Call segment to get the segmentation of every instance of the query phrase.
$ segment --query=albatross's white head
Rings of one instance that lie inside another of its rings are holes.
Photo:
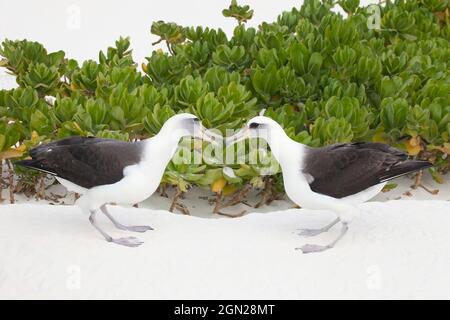
[[[270,118],[263,116],[256,116],[248,121],[245,127],[232,136],[226,138],[225,142],[227,146],[231,145],[243,140],[250,138],[260,138],[266,140],[270,147],[272,152],[277,159],[280,160],[281,152],[282,149],[289,146],[287,144],[295,142],[290,139],[286,134],[281,126],[274,120]]]
[[[208,130],[202,125],[200,120],[194,115],[186,113],[178,114],[173,116],[166,121],[157,135],[147,140],[146,143],[145,159],[150,159],[157,171],[163,171],[167,164],[173,156],[177,149],[181,139],[185,137],[192,137],[213,143],[217,145],[222,145],[222,136],[217,135]],[[160,164],[160,166],[154,165],[156,163]]]
[[[200,119],[196,116],[192,114],[186,113],[182,113],[173,116],[166,121],[161,129],[160,133],[158,135],[164,136],[171,141],[177,144],[181,138],[190,136],[195,138],[204,140],[213,143],[218,143],[222,141],[222,137],[213,133],[205,128],[201,123]]]
[[[283,129],[277,122],[270,118],[263,116],[256,116],[248,121],[245,127],[232,136],[228,137],[226,140],[226,144],[227,146],[249,138],[261,138],[266,140],[271,146],[278,143],[283,141],[287,137]]]

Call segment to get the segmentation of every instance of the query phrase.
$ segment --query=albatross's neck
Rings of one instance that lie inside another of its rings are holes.
[[[164,170],[176,151],[180,140],[182,137],[175,134],[166,128],[163,128],[157,135],[144,141],[145,146],[144,148],[143,161],[148,163],[159,168],[160,170]]]
[[[288,137],[284,131],[281,127],[275,127],[271,129],[266,138],[268,144],[274,157],[275,157],[282,167],[289,166],[290,163],[299,161],[304,148],[304,146]]]

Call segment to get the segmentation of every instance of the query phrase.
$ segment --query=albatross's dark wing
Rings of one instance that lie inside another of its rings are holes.
[[[309,176],[311,189],[315,192],[331,196],[336,198],[340,198],[355,194],[377,184],[390,180],[396,177],[432,166],[432,164],[426,161],[407,160],[407,156],[404,152],[381,143],[353,143],[351,144],[339,144],[333,145],[323,148],[314,148],[308,149],[305,158],[303,173]]]
[[[117,182],[123,178],[123,170],[126,166],[138,163],[141,157],[142,151],[142,143],[131,143],[114,140],[88,137],[70,137],[36,147],[30,151],[31,160],[24,160],[16,162],[16,164],[26,167],[46,172],[51,174],[68,180],[77,185],[85,188],[89,188],[100,185],[111,184]]]

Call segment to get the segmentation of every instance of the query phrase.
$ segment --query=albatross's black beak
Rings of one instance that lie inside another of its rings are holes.
[[[226,147],[227,147],[234,144],[246,139],[250,137],[250,129],[246,126],[233,135],[225,139],[225,143]]]
[[[222,145],[223,141],[224,140],[222,135],[214,133],[213,131],[207,129],[202,125],[201,124],[200,131],[201,137],[199,138],[205,141],[209,142],[214,145]]]

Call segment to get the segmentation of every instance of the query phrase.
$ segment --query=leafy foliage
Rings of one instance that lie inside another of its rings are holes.
[[[431,159],[442,173],[449,170],[450,100],[450,32],[448,0],[424,1],[388,1],[380,8],[381,18],[379,28],[369,29],[367,21],[374,11],[359,6],[358,0],[336,1],[348,15],[344,18],[330,10],[337,4],[332,1],[305,0],[301,8],[282,13],[274,23],[263,23],[256,29],[245,26],[245,22],[252,18],[254,11],[233,1],[222,15],[235,18],[238,23],[230,37],[221,30],[199,27],[185,27],[159,20],[151,25],[151,30],[167,47],[167,53],[160,49],[152,51],[140,67],[133,61],[129,38],[119,38],[114,46],[99,54],[98,61],[90,60],[82,63],[66,58],[63,51],[49,52],[39,43],[26,40],[5,40],[0,47],[1,65],[17,78],[18,89],[0,91],[0,153],[3,159],[22,156],[26,149],[39,142],[74,135],[95,136],[129,140],[141,139],[156,134],[167,119],[178,112],[192,112],[199,116],[206,126],[224,131],[241,127],[247,119],[267,108],[266,114],[279,122],[293,140],[313,146],[352,141],[380,141],[402,148],[413,156]],[[184,191],[192,184],[215,190],[236,190],[246,184],[262,187],[261,167],[241,164],[228,168],[203,158],[202,163],[193,165],[170,163],[163,182],[176,185]],[[180,148],[196,149],[195,145],[181,143]]]

